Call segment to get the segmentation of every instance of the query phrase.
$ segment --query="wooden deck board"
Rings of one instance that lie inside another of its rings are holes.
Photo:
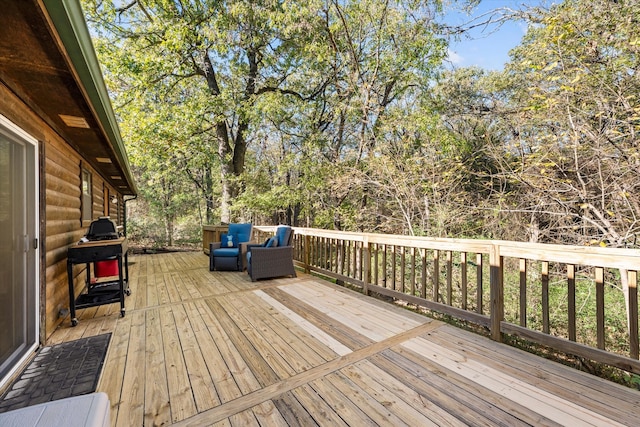
[[[72,328],[66,320],[50,339],[51,344],[112,331],[112,338],[98,389],[109,394],[112,426],[149,426],[154,425],[199,426],[207,425],[238,426],[436,425],[441,426],[483,425],[635,425],[640,393],[436,321],[303,274],[296,278],[251,282],[245,272],[208,272],[208,258],[201,253],[176,253],[130,256],[130,285],[132,293],[126,300],[126,316],[120,318],[118,303],[79,311],[79,325]]]
[[[195,332],[196,328],[195,323],[201,321],[193,304],[186,306],[178,306],[173,309],[178,335],[179,343],[184,359],[187,373],[191,390],[186,390],[187,393],[192,392],[198,413],[221,404],[215,392],[215,385],[208,370],[204,354],[210,357],[210,350],[207,349],[202,352],[200,345],[205,343],[200,343]]]
[[[560,365],[550,364],[539,358],[508,347],[498,346],[494,343],[476,339],[467,333],[460,336],[459,329],[452,327],[439,329],[429,336],[429,341],[442,346],[456,349],[463,356],[499,370],[520,380],[525,381],[538,389],[543,390],[556,396],[567,402],[571,402],[584,407],[597,408],[599,413],[614,417],[622,417],[627,419],[626,423],[632,423],[637,417],[636,412],[640,402],[624,400],[629,396],[626,388],[611,382],[602,383],[598,378]],[[458,345],[460,337],[466,337],[463,348]],[[530,359],[524,363],[522,359]]]
[[[369,345],[374,341],[358,333],[348,325],[343,324],[317,309],[312,305],[297,299],[280,289],[265,289],[264,292],[281,302],[288,308],[334,339],[347,348],[353,350]]]
[[[316,341],[311,338],[307,340],[297,339],[292,339],[291,329],[296,329],[295,325],[290,323],[285,325],[274,320],[269,312],[272,308],[263,303],[263,307],[252,302],[252,298],[248,298],[243,301],[236,300],[235,308],[240,312],[245,312],[244,317],[254,330],[263,332],[256,338],[263,341],[268,342],[273,349],[276,357],[281,356],[285,364],[291,368],[287,371],[288,376],[305,371],[313,367],[325,362],[331,358],[323,358],[311,347],[306,344]],[[244,306],[251,311],[243,310],[243,309]]]
[[[172,421],[179,421],[194,415],[197,413],[194,396],[199,385],[191,383],[185,359],[186,352],[182,345],[178,331],[180,322],[187,320],[179,314],[180,307],[175,307],[178,314],[177,318],[174,314],[174,311],[170,309],[163,309],[160,313],[162,329],[162,338],[163,352],[165,357],[164,364],[166,367],[167,383],[169,395],[169,401]]]
[[[144,400],[144,425],[165,425],[170,423],[170,399],[167,381],[167,368],[166,358],[164,353],[163,334],[160,318],[160,312],[167,309],[163,307],[145,311],[145,329],[146,335],[145,344],[145,374],[144,389],[145,393]]]
[[[547,423],[542,416],[542,422],[532,424],[522,421],[523,413],[528,413],[527,409],[516,405],[496,394],[461,376],[454,372],[441,369],[436,365],[430,365],[419,355],[402,348],[397,348],[392,351],[385,352],[372,358],[373,362],[384,371],[388,372],[421,395],[425,399],[430,400],[464,422],[469,425],[507,425],[511,426],[526,425],[556,425],[552,423]]]
[[[128,347],[121,391],[103,388],[101,383],[97,389],[106,392],[110,398],[112,413],[112,425],[121,426],[143,425],[145,408],[144,383],[146,375],[145,366],[145,311],[129,313],[130,331],[122,331],[123,335],[128,332]],[[104,369],[102,377],[112,374]],[[111,362],[108,357],[106,367]]]

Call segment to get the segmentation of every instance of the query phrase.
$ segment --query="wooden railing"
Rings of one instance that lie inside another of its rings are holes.
[[[638,320],[637,271],[640,267],[640,250],[571,246],[488,240],[446,239],[332,231],[295,227],[295,261],[299,268],[359,287],[367,294],[374,292],[484,327],[492,339],[502,342],[504,333],[515,336],[570,354],[610,365],[640,375]],[[254,228],[254,237],[258,242],[274,232],[275,227],[258,227]]]

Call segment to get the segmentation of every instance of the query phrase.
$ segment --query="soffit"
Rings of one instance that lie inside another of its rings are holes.
[[[90,76],[91,58],[95,60],[94,68],[98,68],[87,31],[78,35],[77,26],[86,28],[83,18],[80,24],[78,18],[60,19],[69,16],[63,8],[70,3],[78,7],[77,1],[48,1],[44,10],[37,0],[0,0],[0,80],[30,107],[99,172],[103,178],[124,195],[134,195],[136,190],[119,132],[101,77]],[[85,47],[71,44],[76,38],[85,43]],[[71,127],[62,119],[80,118],[72,121]]]

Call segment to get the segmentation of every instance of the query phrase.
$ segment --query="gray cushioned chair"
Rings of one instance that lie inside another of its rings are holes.
[[[288,226],[279,226],[276,231],[275,236],[262,245],[248,245],[246,258],[247,260],[247,271],[253,281],[261,279],[288,276],[296,277],[296,274],[293,262],[293,238],[294,232],[292,228]]]

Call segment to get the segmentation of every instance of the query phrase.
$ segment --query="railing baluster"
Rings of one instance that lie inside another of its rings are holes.
[[[351,275],[350,277],[357,279],[359,279],[361,266],[359,264],[358,266],[359,252],[359,247],[360,249],[358,242],[354,241],[352,241],[352,245],[351,262],[352,266],[351,271]]]
[[[452,274],[453,269],[452,251],[446,251],[447,274],[447,305],[452,306],[453,287]]]
[[[519,321],[520,326],[526,327],[527,321],[527,264],[526,259],[521,258],[519,261],[520,263],[520,323]]]
[[[357,254],[358,250],[357,249],[357,242],[351,240],[350,245],[350,266],[349,273],[346,275],[353,278],[358,278]]]
[[[396,281],[397,283],[396,277],[396,273],[397,253],[397,246],[393,244],[392,259],[392,288],[393,290],[397,290]]]
[[[344,276],[345,267],[346,249],[347,251],[346,245],[346,241],[341,240],[339,244],[340,251],[339,249],[340,256],[339,265],[340,263],[340,268],[339,273]]]
[[[342,242],[342,252],[341,269],[340,274],[348,276],[349,272],[350,256],[350,241],[346,240]]]
[[[627,272],[628,282],[628,297],[629,301],[628,305],[629,323],[630,358],[639,359],[639,341],[638,318],[638,303],[637,280],[637,271],[632,270]]]
[[[597,330],[597,348],[603,350],[605,349],[605,321],[604,298],[604,269],[601,267],[596,267],[595,270],[596,298],[596,308]]]
[[[476,272],[477,276],[476,277],[477,287],[476,291],[477,307],[477,314],[483,314],[483,258],[482,253],[476,253]]]
[[[384,244],[383,258],[382,262],[384,270],[383,277],[383,285],[386,289],[388,286],[388,259],[387,255],[388,251],[388,245]]]
[[[439,298],[439,285],[440,273],[439,260],[439,256],[440,250],[434,250],[433,261],[434,259],[434,268],[433,289],[433,293],[432,297],[434,302],[438,302]]]
[[[364,242],[362,242],[359,246],[359,250],[360,276],[360,280],[362,280],[366,283],[367,279],[366,274],[366,267],[364,263],[365,257],[365,252],[368,253],[368,251],[366,247]]]
[[[352,241],[348,240],[346,242],[346,252],[344,257],[345,259],[345,267],[344,274],[348,277],[350,277],[351,271],[351,251]]]
[[[426,295],[427,273],[427,250],[425,249],[421,249],[421,256],[422,260],[421,265],[421,298],[426,299]]]
[[[376,243],[377,244],[374,244],[375,249],[374,256],[374,268],[373,266],[374,277],[372,281],[375,285],[379,285],[379,251],[380,245]]]
[[[361,250],[361,246],[359,242],[353,241],[352,265],[352,277],[356,279],[361,279],[361,272],[362,267],[359,263],[360,256]]]
[[[334,273],[338,273],[339,265],[339,261],[338,250],[339,240],[337,239],[332,239],[331,256],[332,262],[331,269]]]
[[[330,270],[330,263],[331,265],[330,259],[328,255],[328,253],[330,245],[330,239],[326,237],[325,237],[321,240],[323,241],[322,252],[322,258],[323,260],[322,265],[322,269]]]
[[[576,286],[575,277],[576,267],[572,263],[567,266],[568,298],[568,334],[569,340],[575,342],[577,338],[576,323]]]
[[[411,276],[410,291],[412,296],[416,296],[416,251],[414,247],[410,247],[411,259]]]
[[[548,261],[541,261],[541,274],[542,296],[542,322],[543,332],[548,335],[550,331],[549,316],[549,265]]]
[[[400,260],[400,283],[401,289],[399,290],[403,293],[407,292],[406,291],[406,247],[402,245],[400,252],[401,259]]]
[[[306,235],[304,241],[304,255],[305,273],[308,274],[310,273],[310,252],[309,254],[311,241],[312,236]]]
[[[371,260],[371,254],[370,243],[367,241],[362,243],[363,251],[362,257],[363,265],[363,273],[362,277],[364,285],[364,291],[365,295],[370,295],[369,289],[369,285],[371,281],[371,268],[370,264]]]
[[[467,310],[468,287],[467,270],[467,252],[460,252],[461,274],[461,290],[462,296],[461,307],[463,310]]]

